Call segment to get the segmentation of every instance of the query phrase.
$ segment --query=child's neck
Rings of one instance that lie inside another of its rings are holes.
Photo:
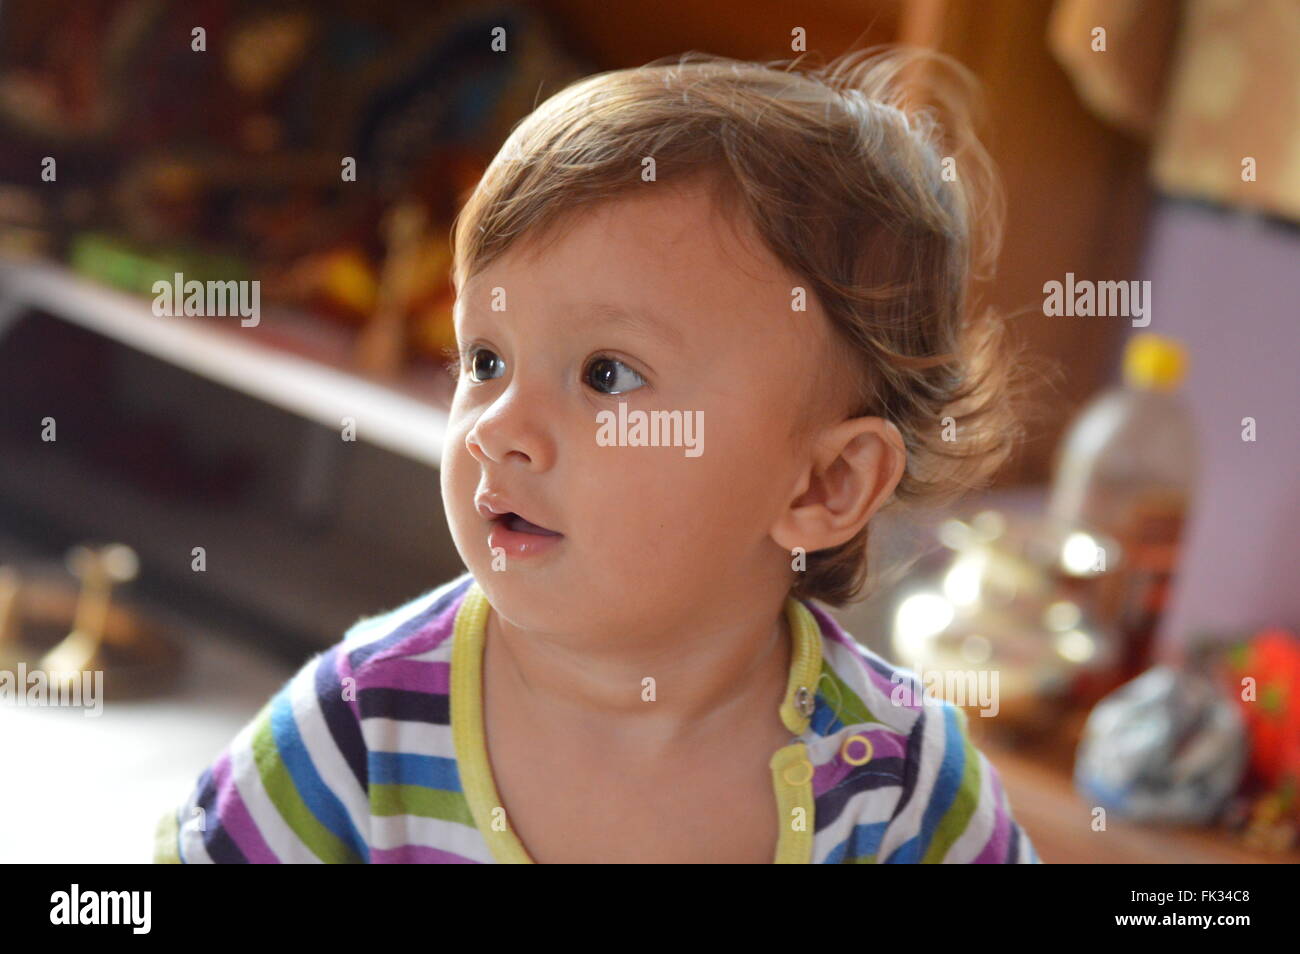
[[[611,637],[603,634],[551,634],[523,631],[490,611],[485,634],[484,677],[493,681],[493,691],[509,698],[511,706],[542,731],[554,732],[568,739],[582,738],[589,746],[625,750],[631,742],[643,756],[716,737],[743,722],[760,725],[770,719],[774,733],[781,732],[778,711],[786,690],[793,642],[782,606],[770,612],[755,601],[751,612],[711,628],[679,627],[650,639],[619,636],[619,646],[611,647]]]

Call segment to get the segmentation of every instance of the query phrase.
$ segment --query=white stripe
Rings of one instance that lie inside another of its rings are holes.
[[[855,794],[846,802],[834,823],[817,831],[815,836],[812,863],[823,863],[831,851],[849,836],[856,825],[887,821],[898,799],[899,787],[895,784]],[[852,725],[831,736],[819,738],[807,743],[811,761],[816,767],[836,760],[845,737],[863,729],[880,730],[878,723]]]
[[[324,718],[321,701],[317,693],[315,678],[318,667],[324,663],[326,657],[318,656],[313,665],[304,666],[290,682],[290,700],[294,719],[300,736],[313,766],[329,791],[340,801],[363,840],[367,840],[369,821],[369,802],[367,794],[358,781],[336,743]]]
[[[449,631],[446,637],[437,646],[421,653],[402,656],[402,661],[413,661],[429,663],[450,663],[452,640],[449,626]]]
[[[859,697],[870,713],[884,725],[906,735],[910,734],[917,717],[917,711],[904,706],[895,705],[889,692],[876,685],[866,668],[868,664],[863,658],[851,649],[831,640],[823,640],[825,660],[844,684]],[[818,689],[834,709],[836,687],[823,679]]]
[[[814,863],[823,863],[832,850],[849,837],[852,829],[860,825],[888,822],[890,814],[897,803],[900,790],[898,785],[888,785],[880,788],[857,793],[846,804],[834,824],[817,832],[814,853]],[[881,861],[880,852],[877,848],[877,858]]]
[[[395,720],[383,717],[371,717],[362,720],[362,729],[368,751],[433,756],[455,759],[455,750],[450,726],[424,722]]]
[[[201,815],[195,811],[200,787],[196,785],[193,791],[181,809],[179,835],[181,859],[184,863],[199,864],[209,864],[213,862],[206,849],[203,839],[204,832],[200,827],[200,823],[206,826],[214,825],[217,821],[206,812]]]
[[[978,802],[965,830],[950,848],[943,863],[969,864],[973,862],[988,841],[994,830],[997,816],[989,762],[981,751],[974,749],[980,763],[981,777]]]
[[[882,862],[898,847],[921,831],[924,814],[933,794],[938,768],[942,764],[945,742],[944,714],[941,707],[927,705],[918,711],[923,719],[921,740],[909,749],[908,754],[911,760],[919,760],[917,776],[910,801],[905,809],[888,828],[882,841],[879,856]]]
[[[1002,790],[1001,804],[1006,813],[1011,825],[1019,830],[1018,848],[1016,857],[1012,859],[1012,863],[1021,864],[1030,864],[1035,863],[1036,853],[1024,829],[1019,826],[1012,814],[1009,798],[1004,783]],[[1007,836],[1010,837],[1010,830]]]
[[[253,821],[271,851],[284,863],[323,863],[301,840],[288,825],[270,799],[263,785],[253,756],[252,743],[255,724],[260,720],[256,718],[240,731],[231,747],[231,767],[232,777]]]

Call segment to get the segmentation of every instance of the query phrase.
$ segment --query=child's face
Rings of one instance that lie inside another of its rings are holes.
[[[454,308],[462,359],[441,474],[446,513],[458,551],[498,611],[516,626],[554,632],[575,626],[668,626],[718,613],[761,588],[784,590],[792,557],[770,534],[797,490],[801,466],[791,434],[809,414],[808,401],[824,372],[828,327],[809,289],[807,311],[792,310],[793,279],[749,231],[740,239],[699,188],[681,191],[650,183],[640,195],[601,204],[543,248],[516,246],[468,282]],[[683,446],[619,446],[618,403],[626,402],[629,426],[642,411],[681,411]],[[476,506],[476,498],[559,534],[553,537],[512,531]]]

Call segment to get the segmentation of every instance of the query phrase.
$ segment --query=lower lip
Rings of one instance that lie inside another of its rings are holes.
[[[494,551],[499,548],[504,551],[508,558],[523,559],[539,556],[552,550],[564,539],[563,535],[544,535],[521,532],[510,529],[499,519],[492,523],[488,539],[489,547]]]

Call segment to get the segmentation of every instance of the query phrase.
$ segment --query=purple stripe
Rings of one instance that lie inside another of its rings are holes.
[[[813,785],[814,796],[819,797],[836,786],[852,773],[864,769],[877,759],[890,757],[903,758],[906,752],[906,738],[891,728],[882,726],[875,729],[859,729],[844,736],[860,735],[869,739],[872,746],[872,760],[860,765],[853,765],[841,758],[840,749],[836,750],[829,760],[814,768]],[[865,754],[864,746],[856,741],[850,745],[849,756],[860,759]]]
[[[880,673],[866,662],[860,655],[861,647],[849,646],[847,651],[853,653],[852,663],[858,672],[865,676],[873,687],[886,699],[891,707],[898,709],[918,710],[922,708],[923,686],[916,678],[914,674],[900,668],[893,670],[900,673],[899,681],[895,682]],[[899,702],[895,705],[893,692],[900,687],[904,687],[899,694]],[[826,663],[834,673],[834,666],[828,658]],[[843,680],[851,686],[851,680]],[[821,695],[826,696],[827,691],[823,690]]]
[[[372,665],[392,658],[422,654],[438,648],[452,632],[456,615],[463,601],[459,600],[433,619],[428,621],[417,630],[371,657],[368,663]]]
[[[818,624],[824,637],[840,643],[849,648],[856,648],[859,644],[841,628],[833,618],[811,602],[802,604],[808,609]]]
[[[351,698],[344,697],[352,711],[354,717],[359,725],[361,717],[357,698],[359,687],[352,665],[351,655],[339,647],[335,654],[336,660],[336,673],[342,686],[347,684],[343,680],[352,679],[351,687],[353,691],[349,694]]]
[[[241,797],[231,775],[231,764],[228,751],[220,757],[213,767],[213,778],[217,793],[217,811],[219,824],[241,851],[249,863],[260,864],[276,864],[280,861],[266,843]]]
[[[473,860],[449,851],[421,845],[405,845],[391,849],[371,849],[371,863],[404,864],[474,864],[478,863]]]
[[[826,639],[835,642],[852,651],[858,665],[869,671],[873,676],[882,677],[888,682],[890,675],[900,668],[889,662],[855,639],[849,634],[830,616],[811,604],[806,604],[818,620]]]
[[[402,659],[398,660],[386,660],[384,664],[371,663],[366,676],[365,689],[397,689],[446,695],[450,689],[450,662],[427,662]]]
[[[893,703],[893,692],[898,685],[913,686],[913,691],[902,694],[902,704],[895,707],[915,710],[920,709],[922,704],[914,701],[919,699],[923,688],[912,674],[896,683],[876,669],[865,656],[869,651],[845,632],[829,615],[813,604],[805,604],[816,620],[825,638],[839,644],[852,654],[854,663],[859,670],[866,675],[874,687]],[[896,667],[891,667],[891,671],[906,672]],[[915,704],[907,704],[909,697]]]
[[[987,758],[981,758],[981,762],[991,774],[993,798],[996,815],[996,821],[993,833],[990,839],[973,863],[982,864],[997,864],[1006,862],[1009,847],[1009,832],[1010,828],[1009,815],[1006,809],[1005,797],[999,775]]]
[[[426,653],[441,646],[453,632],[456,615],[464,601],[464,592],[445,605],[439,613],[418,622],[418,626],[369,656],[361,668],[368,669],[377,664],[390,659]]]
[[[473,581],[473,577],[467,573],[455,582],[453,586],[430,606],[391,630],[370,641],[364,643],[349,652],[350,660],[355,670],[364,670],[370,660],[390,653],[395,646],[409,646],[413,641],[418,645],[420,641],[433,637],[433,641],[414,651],[418,652],[436,648],[451,634],[454,617]]]

